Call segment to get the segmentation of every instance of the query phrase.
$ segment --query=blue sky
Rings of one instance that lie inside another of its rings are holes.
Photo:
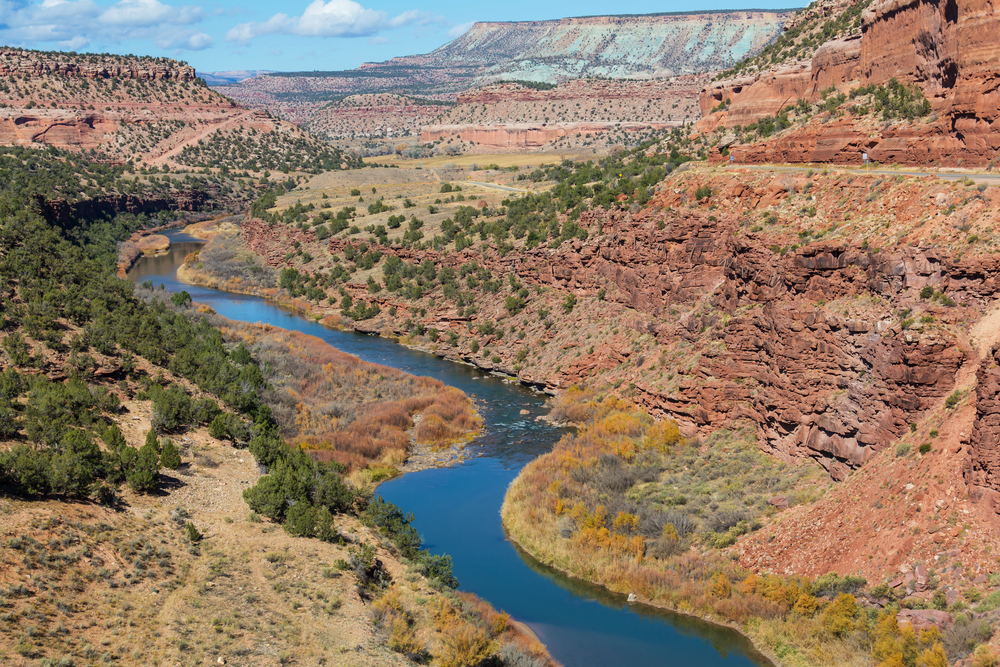
[[[352,69],[364,62],[385,60],[395,56],[428,52],[461,34],[477,20],[505,21],[554,19],[570,16],[748,8],[756,7],[783,8],[808,4],[803,2],[747,2],[720,0],[717,5],[674,1],[631,0],[613,4],[581,0],[551,0],[545,3],[529,0],[510,0],[488,3],[427,0],[286,0],[280,3],[247,0],[0,0],[0,42],[7,45],[47,50],[127,53],[168,56],[186,60],[201,71],[259,69],[283,71]]]

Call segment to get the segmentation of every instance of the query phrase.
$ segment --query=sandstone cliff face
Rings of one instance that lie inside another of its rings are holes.
[[[971,489],[971,495],[981,498],[985,498],[996,511],[1000,513],[1000,366],[1000,347],[994,347],[977,371],[975,396],[976,414],[972,436],[972,451],[965,468],[965,478]]]
[[[807,64],[798,64],[781,68],[754,76],[715,82],[700,95],[699,105],[704,118],[697,126],[700,131],[709,132],[720,126],[745,125],[775,114],[786,105],[793,104],[800,98],[812,98],[816,84],[812,79],[811,70]],[[714,115],[711,110],[728,101],[728,109]]]
[[[101,217],[111,217],[121,213],[144,214],[152,214],[162,211],[195,211],[204,210],[209,202],[219,208],[236,203],[213,198],[212,193],[204,191],[178,193],[168,197],[148,197],[144,198],[133,195],[122,194],[82,200],[74,203],[59,199],[51,200],[39,199],[39,209],[49,223],[62,226],[72,225],[76,221],[82,219],[97,219]]]
[[[34,144],[46,144],[60,147],[87,150],[98,147],[107,140],[120,127],[117,119],[98,112],[84,113],[56,110],[40,110],[35,112],[26,110],[0,110],[0,143],[7,145],[15,145],[28,146]]]
[[[719,81],[703,91],[699,104],[705,118],[698,126],[702,131],[751,122],[774,114],[800,97],[815,103],[822,91],[832,86],[841,90],[859,85],[882,84],[892,78],[919,84],[932,104],[937,119],[929,124],[881,128],[857,127],[849,120],[810,124],[744,150],[741,155],[746,161],[825,161],[858,163],[864,150],[876,161],[915,165],[931,163],[981,165],[995,158],[1000,142],[994,126],[1000,115],[1000,89],[992,83],[1000,70],[1000,52],[995,43],[996,12],[992,4],[983,0],[961,3],[924,0],[879,0],[864,11],[861,37],[829,42],[816,51],[810,62],[792,72],[787,69],[762,73],[748,80]],[[726,99],[732,100],[728,110],[711,115],[710,110]]]

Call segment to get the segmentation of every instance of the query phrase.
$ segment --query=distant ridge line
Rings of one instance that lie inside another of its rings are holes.
[[[597,15],[590,15],[565,17],[571,19],[608,18],[625,18],[646,17],[669,16],[696,15],[740,13],[771,13],[775,14],[788,13],[794,13],[802,10],[805,7],[795,7],[797,8],[777,9],[765,9],[759,8],[704,10],[697,10],[674,12],[664,12],[637,14]],[[549,21],[556,21],[564,19],[549,19],[536,22]],[[529,22],[527,21],[511,21],[508,23]]]

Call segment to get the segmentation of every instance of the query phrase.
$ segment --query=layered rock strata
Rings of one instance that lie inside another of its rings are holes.
[[[879,0],[863,12],[861,37],[831,41],[819,48],[809,62],[738,80],[719,81],[704,90],[699,101],[704,118],[698,128],[705,131],[749,123],[772,115],[801,98],[815,103],[830,86],[840,90],[871,84],[881,85],[892,79],[918,84],[930,101],[934,115],[928,123],[890,127],[868,127],[851,118],[813,123],[739,151],[737,157],[749,162],[774,161],[860,162],[863,151],[876,161],[911,165],[930,164],[985,164],[996,158],[1000,145],[996,124],[1000,118],[1000,87],[994,85],[1000,71],[1000,51],[995,44],[996,8],[984,0],[939,3],[928,0]],[[728,109],[710,113],[728,99]]]
[[[56,52],[46,52],[0,47],[0,76],[18,75],[39,76],[55,74],[88,78],[103,78],[192,81],[196,78],[195,69],[185,63],[163,58],[87,54],[81,55]]]

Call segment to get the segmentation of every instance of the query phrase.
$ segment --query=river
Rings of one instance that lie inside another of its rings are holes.
[[[436,378],[475,397],[485,422],[483,433],[465,449],[471,457],[460,465],[408,474],[383,483],[378,489],[383,497],[415,515],[413,523],[431,552],[451,554],[461,589],[471,591],[528,625],[546,645],[552,655],[567,667],[631,666],[736,667],[770,665],[742,635],[728,628],[647,606],[627,603],[623,596],[566,576],[534,560],[506,539],[499,512],[507,487],[526,463],[551,449],[565,431],[534,421],[543,411],[544,396],[515,383],[377,337],[331,330],[258,297],[234,294],[178,283],[175,272],[185,256],[201,244],[195,239],[173,231],[171,251],[161,256],[142,258],[128,276],[138,283],[149,279],[171,291],[187,290],[195,301],[206,304],[228,319],[268,323],[319,337],[339,349],[369,361]]]

